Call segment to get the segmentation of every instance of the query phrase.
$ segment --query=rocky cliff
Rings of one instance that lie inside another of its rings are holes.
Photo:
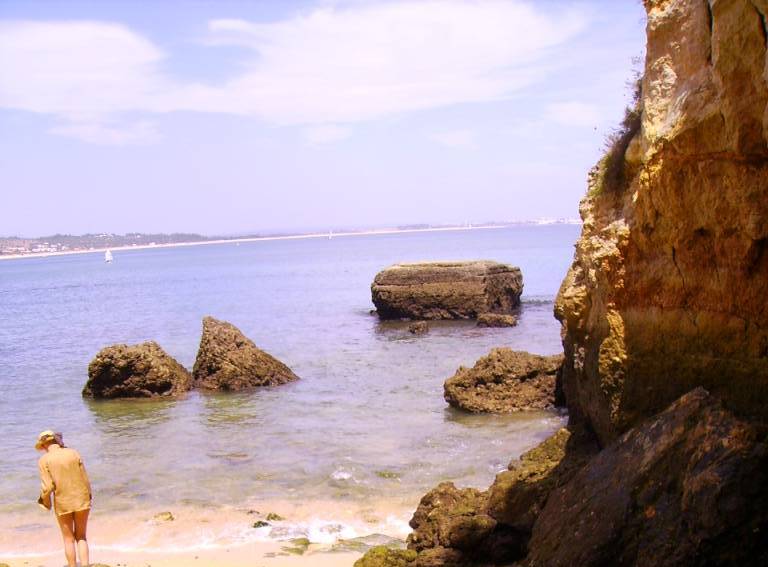
[[[563,325],[564,358],[562,384],[570,415],[569,427],[523,456],[484,493],[442,485],[425,496],[413,518],[409,547],[417,556],[391,558],[416,567],[520,564],[529,567],[571,565],[767,565],[768,508],[766,423],[768,419],[768,23],[768,0],[645,0],[648,17],[646,63],[635,106],[630,108],[602,161],[590,173],[588,191],[580,206],[584,224],[573,262],[558,295],[554,312]],[[364,566],[385,565],[383,549]]]
[[[603,445],[699,384],[724,400],[726,406],[742,416],[768,416],[768,215],[768,64],[766,58],[767,0],[647,0],[647,56],[636,113],[638,130],[629,123],[612,150],[590,175],[588,193],[579,207],[584,224],[571,269],[563,283],[556,304],[556,316],[562,321],[565,353],[563,382],[571,416],[589,424]]]

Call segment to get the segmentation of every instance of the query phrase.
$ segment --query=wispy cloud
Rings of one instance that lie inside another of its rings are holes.
[[[453,148],[464,148],[474,146],[475,136],[474,131],[468,130],[450,130],[431,134],[430,138],[434,141],[442,145]]]
[[[322,125],[306,128],[303,133],[303,136],[306,142],[313,145],[321,145],[334,143],[346,139],[351,136],[352,132],[350,128],[336,125]]]
[[[95,144],[120,146],[124,145],[151,144],[159,141],[162,137],[154,125],[146,121],[140,121],[132,123],[108,124],[96,122],[80,122],[56,125],[48,131],[53,134],[68,137]]]
[[[599,109],[595,105],[581,102],[571,101],[551,104],[547,109],[546,118],[551,121],[568,126],[581,127],[596,127],[600,125],[602,120]]]
[[[325,125],[366,121],[389,115],[457,104],[501,100],[541,78],[546,71],[540,60],[549,49],[561,45],[585,27],[587,18],[577,10],[551,15],[532,2],[483,0],[457,1],[362,3],[320,7],[271,24],[232,19],[210,21],[206,42],[211,50],[218,45],[237,45],[246,49],[239,74],[220,84],[192,83],[170,75],[164,68],[165,53],[151,41],[123,25],[106,22],[47,22],[7,21],[0,24],[0,107],[54,115],[65,123],[56,132],[97,132],[100,124],[104,135],[123,113],[190,111],[243,115],[282,125],[299,125],[326,128],[308,136],[318,141],[335,137]]]

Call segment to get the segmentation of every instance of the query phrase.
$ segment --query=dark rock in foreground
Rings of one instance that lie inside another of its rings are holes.
[[[163,396],[174,396],[182,394],[189,390],[192,385],[190,373],[155,342],[151,341],[132,346],[121,344],[110,346],[101,350],[90,363],[88,369],[88,380],[82,392],[83,397],[102,398],[147,398]]]
[[[598,452],[598,447],[591,437],[582,433],[575,434],[564,427],[540,444],[509,464],[509,470],[498,474],[488,493],[488,514],[500,523],[519,532],[528,538],[535,522],[552,490],[568,480],[593,456]]]
[[[236,327],[228,322],[220,321],[212,317],[204,317],[203,322],[203,331],[199,348],[193,370],[194,386],[206,390],[238,391],[256,387],[277,385],[299,379],[290,368],[269,354],[260,349]]]
[[[466,566],[478,564],[508,564],[525,556],[532,527],[551,491],[572,477],[598,449],[585,435],[574,436],[566,429],[562,429],[510,465],[510,471],[499,474],[489,491],[483,492],[470,488],[458,489],[451,483],[442,483],[423,497],[410,523],[414,530],[408,540],[408,548],[418,552],[416,567],[447,565]]]
[[[517,325],[517,319],[515,316],[507,314],[487,313],[483,313],[477,316],[477,327],[511,327]]]
[[[698,388],[679,399],[663,412],[631,430],[601,452],[568,482],[552,492],[534,526],[527,563],[531,566],[653,565],[658,566],[702,565],[768,565],[768,489],[768,449],[764,437],[750,425],[736,418],[703,389]]]
[[[371,287],[373,302],[381,319],[472,319],[483,313],[509,313],[519,305],[519,299],[523,289],[522,275],[519,268],[490,261],[471,261],[467,262],[436,262],[405,264],[397,264],[378,273]]]
[[[558,397],[558,377],[563,359],[562,355],[552,356],[541,356],[505,348],[492,349],[488,355],[479,359],[471,369],[460,367],[454,376],[448,379],[444,385],[444,396],[449,405],[472,412],[510,413],[515,411],[551,409],[563,403]]]

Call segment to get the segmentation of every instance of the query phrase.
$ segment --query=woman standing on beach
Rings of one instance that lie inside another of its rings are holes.
[[[41,481],[41,492],[38,503],[49,511],[52,505],[51,498],[53,494],[53,505],[64,542],[64,550],[69,567],[76,567],[76,554],[80,557],[81,565],[85,567],[89,565],[89,550],[86,535],[87,525],[92,499],[90,483],[80,455],[76,450],[65,447],[60,433],[47,430],[39,434],[35,449],[45,452],[38,462]]]

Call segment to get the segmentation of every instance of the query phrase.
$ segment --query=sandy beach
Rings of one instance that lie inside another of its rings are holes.
[[[502,229],[509,225],[481,225],[475,226],[441,227],[417,229],[386,229],[332,233],[310,233],[291,235],[267,236],[211,240],[191,242],[180,242],[176,243],[111,247],[103,247],[84,250],[76,250],[57,252],[47,252],[16,255],[0,255],[0,260],[9,260],[29,258],[38,258],[93,253],[102,253],[108,250],[115,252],[133,250],[201,246],[219,244],[236,244],[250,242],[262,242],[285,240],[294,240],[348,237],[357,236],[386,235],[417,233],[468,231],[475,230]]]
[[[92,565],[105,564],[111,567],[186,567],[191,565],[197,567],[288,567],[312,565],[314,567],[350,567],[363,554],[352,552],[336,552],[316,546],[311,546],[301,554],[284,545],[267,543],[259,543],[240,546],[190,552],[167,553],[100,551],[97,547],[91,551]],[[0,561],[4,561],[11,567],[61,567],[64,558],[60,551],[54,554],[42,555],[32,555],[22,558],[8,560],[0,557]]]
[[[172,567],[188,565],[238,567],[311,565],[349,567],[366,549],[379,544],[403,546],[408,530],[407,521],[415,505],[405,505],[402,501],[378,502],[369,507],[322,500],[304,503],[274,500],[262,503],[261,511],[246,508],[224,507],[217,509],[178,505],[169,510],[151,509],[107,513],[95,508],[88,526],[92,563],[113,566]],[[0,525],[0,551],[0,562],[15,567],[61,567],[63,559],[59,534],[51,514],[33,509],[12,520],[7,516]]]

